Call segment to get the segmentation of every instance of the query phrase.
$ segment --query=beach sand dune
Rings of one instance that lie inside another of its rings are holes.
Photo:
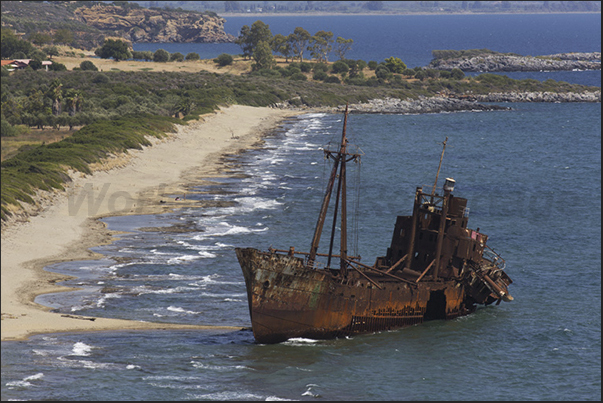
[[[98,218],[114,215],[159,213],[183,206],[182,202],[165,195],[184,194],[187,185],[218,172],[220,155],[252,147],[258,142],[262,134],[275,127],[285,118],[300,113],[299,111],[259,108],[235,105],[204,117],[200,120],[178,128],[178,132],[162,140],[153,140],[154,145],[105,161],[93,175],[73,174],[74,179],[67,190],[56,196],[36,215],[23,222],[12,222],[3,229],[1,239],[1,341],[24,339],[33,334],[63,332],[110,330],[178,328],[183,329],[205,329],[218,327],[156,323],[65,315],[51,312],[49,308],[33,302],[39,294],[73,290],[56,284],[69,277],[43,270],[45,266],[56,262],[94,258],[95,254],[87,248],[112,241],[111,233]],[[239,328],[220,327],[227,331]]]

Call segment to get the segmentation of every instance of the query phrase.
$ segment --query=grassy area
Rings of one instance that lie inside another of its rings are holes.
[[[174,124],[181,121],[173,118],[145,115],[119,118],[96,122],[86,126],[76,132],[71,136],[50,144],[34,145],[1,163],[1,219],[6,220],[13,210],[23,202],[34,204],[33,195],[39,190],[63,189],[63,184],[70,180],[67,172],[71,169],[86,173],[91,173],[89,165],[110,155],[126,152],[130,149],[141,149],[143,145],[151,145],[146,136],[161,137],[175,129]]]
[[[12,137],[1,137],[1,160],[3,161],[17,154],[19,150],[23,151],[33,146],[48,144],[63,140],[65,138],[70,136],[77,131],[77,128],[70,130],[68,128],[56,130],[57,129],[35,129],[31,128],[29,132]]]

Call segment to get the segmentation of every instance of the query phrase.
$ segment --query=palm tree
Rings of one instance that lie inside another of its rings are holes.
[[[52,113],[57,116],[61,113],[62,106],[61,103],[63,97],[62,92],[62,83],[58,79],[54,79],[46,95],[52,99]]]

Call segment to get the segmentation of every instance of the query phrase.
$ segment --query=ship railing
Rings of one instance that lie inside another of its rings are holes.
[[[506,265],[506,263],[504,259],[496,252],[490,247],[486,244],[485,247],[483,251],[482,257],[495,265],[498,269],[503,270],[505,269]]]
[[[422,205],[427,204],[432,205],[436,207],[441,207],[444,197],[433,191],[434,187],[431,185],[423,185],[422,190],[420,196],[420,204]]]
[[[287,254],[302,255],[309,256],[310,254],[309,252],[305,252],[297,251],[290,249],[289,250],[277,249],[271,247],[267,250],[272,253],[282,253]],[[360,260],[362,256],[345,256],[349,259],[356,260]],[[316,253],[316,256],[327,257],[330,255],[323,253]],[[340,255],[331,255],[332,258],[340,258]]]

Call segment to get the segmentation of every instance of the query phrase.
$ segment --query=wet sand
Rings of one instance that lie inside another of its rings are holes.
[[[266,132],[274,128],[287,117],[303,113],[299,111],[251,107],[234,105],[186,126],[179,126],[178,132],[162,140],[153,140],[153,146],[115,157],[96,167],[93,175],[72,174],[73,181],[67,190],[51,197],[46,196],[39,213],[24,220],[11,222],[3,228],[1,238],[1,340],[22,340],[33,334],[64,332],[147,329],[214,329],[235,330],[239,327],[198,326],[86,317],[49,312],[51,308],[35,303],[34,298],[41,294],[73,290],[56,284],[70,277],[43,270],[48,264],[64,261],[91,259],[100,257],[87,248],[112,242],[112,234],[99,219],[107,216],[133,214],[155,214],[194,204],[186,200],[176,200],[172,196],[186,193],[186,185],[218,173],[221,155],[253,147]]]

